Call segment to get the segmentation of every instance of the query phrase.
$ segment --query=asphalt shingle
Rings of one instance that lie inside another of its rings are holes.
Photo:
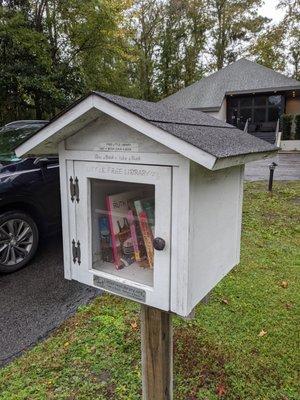
[[[287,90],[292,88],[295,89],[300,89],[300,82],[246,59],[240,59],[208,77],[204,78],[166,98],[161,100],[160,104],[171,105],[184,108],[215,109],[220,109],[224,98],[226,94],[261,91]]]
[[[186,109],[175,107],[174,105],[164,104],[163,106],[159,103],[157,103],[114,95],[102,92],[93,92],[96,94],[122,107],[147,120],[159,122],[180,123],[186,124],[219,127],[226,127],[234,130],[234,127],[207,114],[193,110]]]
[[[92,92],[95,94],[123,108],[148,121],[153,125],[194,146],[218,158],[224,158],[234,156],[265,152],[272,152],[278,150],[277,147],[242,131],[234,127],[200,111],[189,110],[176,108],[162,103],[154,103],[141,100],[132,99],[100,92]]]

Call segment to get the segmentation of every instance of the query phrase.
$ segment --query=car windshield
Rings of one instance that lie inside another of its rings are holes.
[[[39,129],[45,125],[46,121],[25,121],[23,122],[19,122],[13,123],[3,126],[0,130],[0,163],[15,162],[19,160],[14,153],[14,149],[25,140],[35,133]]]

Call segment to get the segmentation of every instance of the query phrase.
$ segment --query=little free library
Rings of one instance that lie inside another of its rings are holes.
[[[244,168],[245,163],[267,157],[279,149],[275,146],[241,131],[237,128],[197,110],[180,109],[165,103],[154,103],[97,92],[91,92],[55,118],[16,149],[17,156],[59,154],[65,277],[141,303],[144,308],[142,321],[143,365],[143,391],[145,400],[172,399],[171,380],[171,342],[169,312],[185,317],[189,315],[200,300],[239,262]]]
[[[244,163],[268,156],[278,148],[200,111],[177,109],[173,106],[131,99],[99,92],[92,92],[58,116],[16,149],[17,156],[59,154],[63,225],[64,258],[65,278],[76,280],[165,311],[187,316],[201,299],[239,262],[243,179]]]

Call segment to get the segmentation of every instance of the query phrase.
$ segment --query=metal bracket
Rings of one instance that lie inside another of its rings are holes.
[[[73,203],[76,198],[76,202],[79,203],[79,182],[77,177],[76,176],[74,181],[73,177],[70,177],[69,181],[70,183],[70,190],[71,200]]]
[[[75,177],[75,190],[76,202],[79,203],[79,184],[78,179],[79,178]]]
[[[75,196],[75,186],[73,182],[73,178],[71,176],[69,180],[70,184],[70,189],[71,201],[74,202]]]
[[[81,252],[79,239],[77,242],[77,247],[74,238],[72,241],[72,252],[73,262],[75,265],[76,261],[77,261],[80,266],[81,260]]]
[[[78,239],[77,244],[77,261],[80,266],[81,263],[81,254],[80,243]]]

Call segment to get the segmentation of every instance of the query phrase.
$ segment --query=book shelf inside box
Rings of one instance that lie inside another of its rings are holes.
[[[148,286],[153,286],[154,262],[153,240],[155,227],[155,189],[154,185],[141,184],[126,182],[92,179],[90,183],[92,224],[92,252],[93,256],[92,263],[93,269],[102,272]]]
[[[94,270],[104,272],[111,275],[126,279],[130,281],[142,284],[148,286],[153,287],[153,269],[145,268],[141,268],[136,262],[129,267],[125,269],[120,270],[116,269],[114,264],[107,262],[96,262],[92,265]]]

